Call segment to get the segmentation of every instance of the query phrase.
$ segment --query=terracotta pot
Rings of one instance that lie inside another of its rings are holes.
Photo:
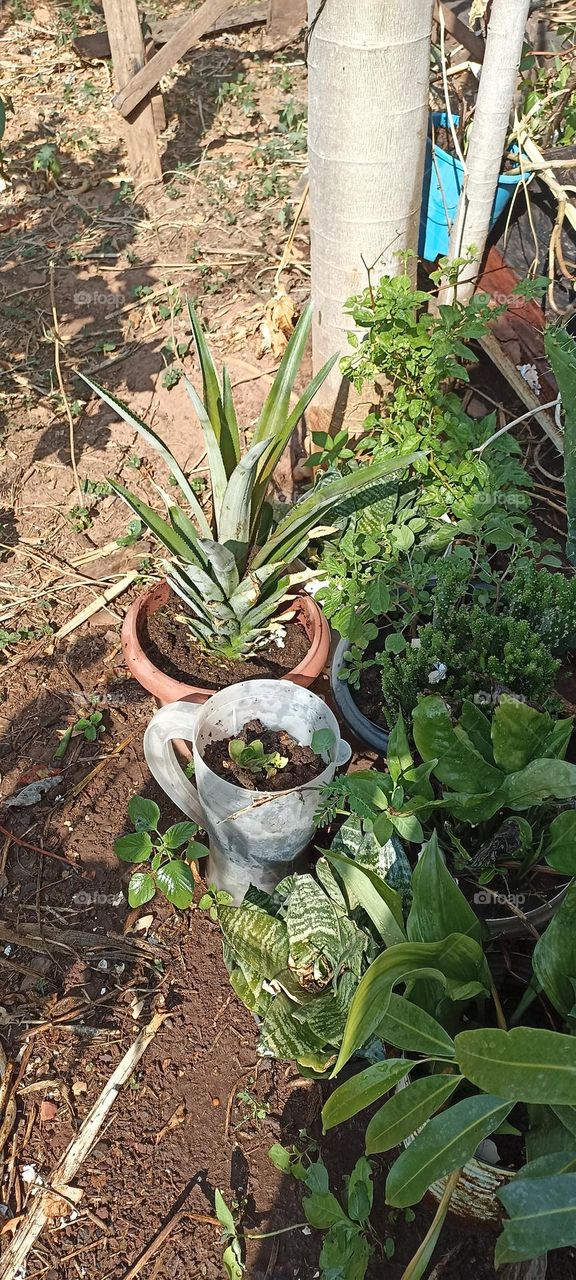
[[[183,700],[199,703],[207,701],[215,690],[184,683],[167,675],[153,664],[142,648],[140,636],[144,620],[168,602],[169,588],[167,582],[161,582],[136,599],[126,614],[122,629],[122,646],[127,667],[135,679],[162,705]],[[305,659],[282,677],[304,687],[310,687],[321,673],[328,659],[330,643],[330,634],[327,622],[321,610],[312,598],[303,592],[295,601],[296,617],[302,626],[311,645]]]

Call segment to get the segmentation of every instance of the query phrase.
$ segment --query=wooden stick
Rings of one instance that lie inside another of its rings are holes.
[[[129,117],[142,101],[154,88],[162,77],[180,60],[229,6],[229,0],[206,0],[201,6],[150,60],[147,64],[142,67],[114,97],[113,104],[125,119]],[[111,0],[105,0],[105,8],[112,52],[114,56],[114,48],[108,15],[108,10],[111,6]],[[127,0],[121,0],[122,9]]]
[[[485,51],[485,43],[483,38],[471,31],[467,24],[460,19],[446,3],[441,4],[436,0],[435,9],[435,16],[438,20],[439,11],[442,7],[445,27],[457,42],[465,47],[471,55],[474,62],[482,64]]]
[[[145,64],[144,42],[136,0],[103,0],[103,5],[117,89],[122,93],[133,77],[146,71],[152,63]],[[152,103],[146,89],[140,96],[131,109],[134,113],[127,122],[125,133],[131,176],[138,189],[162,182],[162,173]]]
[[[18,1228],[0,1263],[0,1280],[12,1280],[19,1271],[24,1271],[24,1265],[48,1219],[44,1206],[46,1197],[54,1186],[65,1186],[71,1183],[95,1142],[99,1132],[121,1089],[131,1077],[138,1063],[161,1026],[167,1014],[163,1012],[154,1015],[147,1027],[142,1030],[105,1085],[99,1097],[82,1124],[80,1130],[54,1168],[47,1186],[34,1197],[22,1223]]]
[[[576,204],[568,198],[568,189],[558,181],[542,153],[525,128],[520,124],[517,131],[518,144],[531,162],[538,166],[539,176],[548,187],[557,200],[565,202],[565,218],[576,231]]]
[[[69,634],[129,587],[136,579],[139,573],[139,569],[133,569],[118,582],[99,595],[87,606],[61,627],[53,636],[53,640],[61,639]]]

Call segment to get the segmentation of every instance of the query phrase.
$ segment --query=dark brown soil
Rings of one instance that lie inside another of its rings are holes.
[[[381,668],[376,665],[364,669],[361,674],[359,688],[355,689],[350,686],[350,692],[359,710],[369,719],[385,731],[389,730],[382,704]]]
[[[208,743],[204,750],[204,760],[215,773],[226,780],[249,790],[264,791],[282,791],[305,785],[316,777],[324,766],[319,758],[309,746],[302,746],[284,730],[278,731],[266,728],[260,720],[256,719],[245,724],[240,735],[247,745],[258,739],[262,742],[265,753],[278,753],[289,762],[268,778],[264,773],[254,774],[231,759],[229,753],[230,737]]]
[[[283,649],[273,644],[261,650],[257,657],[242,661],[235,661],[207,654],[192,638],[186,624],[175,620],[174,613],[185,614],[187,609],[179,598],[172,592],[167,604],[147,619],[141,639],[145,651],[150,660],[166,674],[175,679],[209,689],[220,689],[245,680],[255,679],[280,678],[290,672],[304,660],[310,646],[305,630],[299,622],[285,623],[286,631]]]
[[[515,913],[509,903],[516,907],[525,915],[544,906],[559,894],[568,882],[567,876],[538,874],[523,882],[516,884],[513,869],[507,882],[500,876],[495,876],[487,887],[463,878],[459,880],[460,888],[471,903],[476,913],[483,919],[511,919]]]

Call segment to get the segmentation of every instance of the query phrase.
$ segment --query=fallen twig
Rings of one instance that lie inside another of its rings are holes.
[[[38,1192],[0,1262],[0,1280],[11,1280],[24,1266],[30,1252],[48,1220],[48,1215],[45,1208],[46,1196],[52,1188],[65,1187],[71,1183],[96,1140],[97,1136],[121,1089],[134,1073],[135,1068],[158,1031],[167,1015],[163,1012],[154,1015],[147,1027],[142,1030],[110,1077],[77,1134],[55,1166],[45,1189]]]
[[[52,312],[54,336],[54,363],[58,384],[69,426],[69,444],[71,465],[79,501],[79,506],[83,505],[84,499],[78,474],[75,454],[74,423],[63,380],[60,363],[60,338],[58,328],[58,318],[55,297],[54,274],[54,264],[52,260],[49,265],[49,287],[51,308]]]
[[[42,855],[62,862],[69,867],[78,875],[80,870],[64,856],[29,842],[22,838],[17,836],[7,828],[0,824],[0,832],[8,838],[10,843],[14,843],[18,846]]]
[[[53,636],[53,640],[61,639],[69,634],[128,588],[137,578],[139,574],[139,569],[132,569],[118,582],[114,584],[99,595],[88,605],[62,626]]]

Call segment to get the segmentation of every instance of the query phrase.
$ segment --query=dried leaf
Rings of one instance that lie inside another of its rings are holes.
[[[295,312],[295,305],[291,297],[284,292],[280,292],[266,304],[264,319],[260,326],[264,353],[271,352],[276,357],[282,356],[294,329],[293,319]]]
[[[158,1145],[166,1135],[169,1132],[183,1123],[186,1117],[186,1104],[183,1100],[176,1108],[168,1120],[157,1133],[155,1137],[155,1145]]]
[[[469,27],[472,29],[477,21],[483,18],[486,12],[488,5],[488,0],[472,0],[468,23]]]

